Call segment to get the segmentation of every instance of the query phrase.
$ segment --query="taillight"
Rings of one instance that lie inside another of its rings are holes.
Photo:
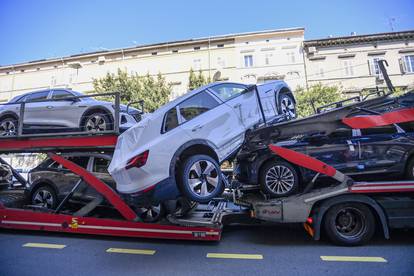
[[[135,167],[138,168],[143,166],[146,164],[149,154],[149,150],[146,151],[136,156],[129,160],[125,168],[128,169]]]

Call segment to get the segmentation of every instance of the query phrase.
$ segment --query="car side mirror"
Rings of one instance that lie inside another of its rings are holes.
[[[254,85],[248,85],[247,88],[241,93],[243,94],[251,92],[254,92],[255,91],[257,86],[253,84]]]

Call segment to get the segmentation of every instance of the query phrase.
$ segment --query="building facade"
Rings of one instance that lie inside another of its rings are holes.
[[[365,35],[332,38],[304,41],[304,47],[306,75],[306,85],[310,86],[317,83],[321,83],[325,85],[334,85],[342,87],[343,91],[351,93],[359,91],[362,89],[373,89],[387,87],[378,66],[378,60],[385,59],[388,63],[387,71],[394,86],[404,88],[414,85],[414,31],[406,31],[404,32],[399,32]]]
[[[389,65],[388,72],[395,86],[404,88],[414,85],[414,31],[410,31],[330,38],[304,41],[304,28],[292,28],[286,29],[234,34],[146,45],[120,49],[74,55],[66,57],[47,59],[0,67],[0,102],[5,102],[17,95],[31,91],[52,88],[68,88],[83,92],[93,91],[93,79],[104,77],[108,73],[115,73],[120,69],[132,74],[144,75],[148,73],[154,76],[161,73],[172,86],[171,98],[179,97],[188,90],[189,70],[199,71],[214,81],[230,81],[248,83],[261,83],[272,80],[284,79],[294,91],[298,86],[307,87],[319,83],[340,86],[344,92],[352,93],[364,89],[382,88],[386,86],[378,66],[378,59],[386,59]]]
[[[172,99],[187,92],[189,73],[191,68],[195,71],[201,71],[206,76],[215,81],[223,80],[247,83],[259,83],[274,79],[286,79],[293,88],[304,83],[305,74],[302,48],[304,37],[304,28],[292,28],[290,29],[276,30],[236,34],[147,45],[128,48],[75,55],[60,58],[41,60],[0,67],[0,101],[4,102],[17,95],[30,91],[51,88],[68,88],[83,92],[93,91],[93,79],[102,77],[109,73],[116,73],[118,69],[124,70],[130,74],[144,75],[148,73],[153,76],[161,73],[172,86]]]

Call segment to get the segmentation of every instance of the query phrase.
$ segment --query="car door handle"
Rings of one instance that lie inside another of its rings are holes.
[[[53,109],[53,106],[47,106],[47,109]]]
[[[192,132],[194,132],[202,128],[203,126],[202,125],[199,125],[195,126],[193,129],[192,127]]]
[[[240,108],[241,106],[241,104],[239,103],[237,104],[236,104],[232,107],[235,108]]]

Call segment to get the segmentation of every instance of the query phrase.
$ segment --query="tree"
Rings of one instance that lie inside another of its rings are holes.
[[[299,87],[295,92],[295,96],[297,103],[297,112],[300,117],[305,117],[310,115],[314,113],[314,108],[315,108],[343,99],[340,89],[336,86],[324,86],[320,83],[315,85],[311,86],[309,90],[304,89]]]
[[[153,77],[148,74],[144,76],[139,76],[138,74],[130,75],[126,72],[118,69],[117,74],[113,74],[109,73],[104,77],[100,79],[93,79],[94,92],[98,93],[113,92],[120,92],[120,97],[121,103],[126,104],[133,101],[143,100],[145,105],[145,110],[151,112],[168,102],[171,91],[171,86],[166,82],[164,77],[160,73],[155,77]],[[109,100],[106,96],[104,100]]]
[[[188,88],[189,90],[193,90],[197,88],[207,84],[211,82],[210,78],[205,78],[201,71],[201,69],[197,75],[192,68],[190,68],[189,77],[189,83]]]

